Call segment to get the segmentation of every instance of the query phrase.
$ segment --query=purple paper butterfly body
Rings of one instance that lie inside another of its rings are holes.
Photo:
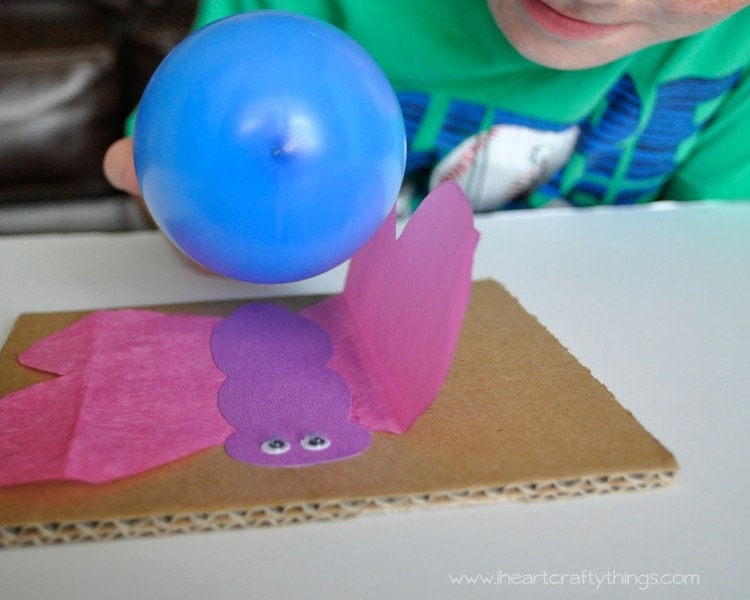
[[[370,445],[370,433],[366,428],[348,419],[352,395],[343,378],[326,366],[334,350],[330,336],[314,322],[276,304],[258,303],[243,306],[217,324],[211,337],[211,348],[215,363],[227,376],[218,394],[219,409],[226,420],[238,430],[226,440],[226,450],[234,459],[266,466],[293,467],[342,459],[361,453]]]

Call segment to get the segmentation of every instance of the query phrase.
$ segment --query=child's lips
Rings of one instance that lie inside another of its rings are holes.
[[[603,37],[620,30],[628,24],[601,24],[578,19],[562,13],[549,6],[542,0],[523,0],[522,3],[525,10],[532,20],[543,29],[557,37],[573,40],[591,40]]]

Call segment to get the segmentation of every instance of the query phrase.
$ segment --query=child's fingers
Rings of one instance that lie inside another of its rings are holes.
[[[103,161],[103,171],[110,184],[117,189],[124,191],[132,195],[137,196],[141,195],[135,172],[132,138],[127,137],[114,142],[109,148],[105,154]]]

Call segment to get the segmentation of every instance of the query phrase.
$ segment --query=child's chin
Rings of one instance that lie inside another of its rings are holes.
[[[598,48],[596,44],[589,44],[584,48],[567,48],[563,45],[548,48],[538,44],[513,44],[516,50],[527,59],[542,66],[557,70],[572,71],[590,69],[614,62],[624,57],[627,53],[609,52],[604,49]]]
[[[521,0],[487,0],[492,17],[508,42],[523,56],[532,62],[555,70],[584,70],[614,62],[647,45],[648,39],[639,28],[628,26],[617,27],[607,31],[591,33],[586,37],[553,33],[534,21],[525,11]]]

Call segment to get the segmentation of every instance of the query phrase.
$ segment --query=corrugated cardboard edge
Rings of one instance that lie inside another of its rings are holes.
[[[161,536],[188,533],[272,527],[309,522],[337,521],[365,514],[389,511],[514,502],[533,502],[565,498],[633,492],[668,487],[676,481],[677,471],[666,470],[637,473],[612,474],[546,482],[527,482],[509,485],[462,490],[440,491],[416,495],[388,496],[320,502],[309,502],[202,513],[178,514],[132,518],[28,524],[3,527],[0,531],[0,548],[47,545],[64,543]]]

